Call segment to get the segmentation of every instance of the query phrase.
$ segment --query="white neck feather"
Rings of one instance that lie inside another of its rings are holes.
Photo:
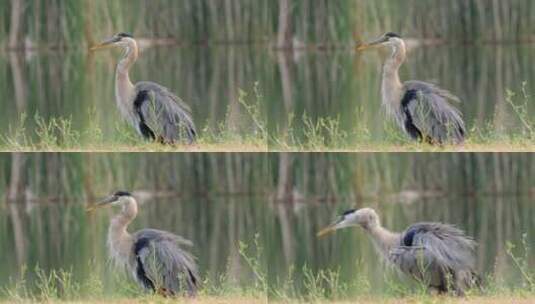
[[[393,44],[392,47],[392,53],[385,62],[383,66],[383,70],[381,92],[383,106],[389,111],[395,111],[399,108],[402,95],[402,84],[399,77],[399,69],[405,60],[406,54],[405,46],[402,40],[399,40],[399,43]],[[388,113],[392,115],[396,113]]]
[[[399,244],[400,240],[400,234],[392,232],[384,228],[380,225],[376,225],[371,227],[367,230],[377,250],[382,254],[384,258],[387,258],[390,251],[393,247]]]
[[[131,200],[123,205],[123,210],[111,220],[108,233],[108,246],[113,259],[119,266],[125,266],[128,262],[133,244],[133,237],[128,233],[127,228],[136,216],[137,212],[137,205],[135,201]]]
[[[134,86],[130,80],[129,75],[129,69],[137,59],[138,55],[138,50],[136,40],[129,38],[122,39],[127,43],[124,56],[117,65],[116,72],[116,89],[115,87],[117,105],[123,117],[132,123],[131,111],[128,110],[132,107],[131,102],[134,98],[135,90]]]

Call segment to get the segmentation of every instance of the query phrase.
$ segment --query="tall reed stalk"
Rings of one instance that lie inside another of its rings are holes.
[[[20,40],[38,45],[60,47],[77,45],[83,42],[92,42],[95,37],[104,37],[119,31],[128,31],[140,36],[166,38],[172,38],[185,43],[240,43],[275,42],[279,25],[279,14],[289,14],[289,23],[294,36],[298,41],[315,44],[348,42],[352,39],[388,31],[400,32],[408,36],[423,38],[436,38],[459,41],[515,41],[533,39],[532,26],[535,20],[535,4],[530,0],[492,1],[488,0],[452,0],[448,1],[432,0],[341,0],[337,1],[319,0],[289,0],[286,12],[279,10],[279,1],[259,1],[239,0],[227,1],[119,0],[115,1],[95,0],[65,1],[61,0],[17,0],[23,4]],[[13,24],[8,21],[13,13],[8,4],[0,7],[0,15],[4,21],[0,25],[0,37],[7,37]]]

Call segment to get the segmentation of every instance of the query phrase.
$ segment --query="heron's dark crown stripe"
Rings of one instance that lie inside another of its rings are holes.
[[[133,38],[133,37],[132,35],[127,33],[121,32],[122,33],[118,33],[117,36],[120,37],[126,37]]]
[[[389,32],[385,34],[385,37],[391,38],[393,37],[397,38],[401,38],[401,36],[397,34],[392,32]]]
[[[343,212],[342,216],[345,216],[352,213],[356,211],[356,209],[351,209],[349,210],[348,210],[344,212]]]
[[[132,196],[130,192],[124,191],[118,191],[113,194],[116,196]]]
[[[148,91],[144,90],[140,91],[139,91],[134,101],[134,109],[137,114],[138,115],[140,120],[139,127],[140,131],[145,139],[155,140],[156,138],[155,134],[154,133],[148,126],[145,121],[145,118],[141,110],[142,105],[149,99],[148,96]]]

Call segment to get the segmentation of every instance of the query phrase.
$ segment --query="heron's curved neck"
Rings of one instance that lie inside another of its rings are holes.
[[[392,54],[388,57],[383,66],[382,89],[382,101],[384,105],[388,107],[391,106],[395,108],[398,106],[401,101],[402,96],[402,84],[399,77],[399,69],[405,60],[406,56],[406,50],[402,41],[398,44],[394,44],[392,47]]]
[[[133,97],[135,91],[134,86],[131,81],[129,77],[129,69],[134,63],[137,59],[138,55],[138,49],[136,41],[129,38],[125,40],[127,44],[125,48],[125,53],[123,57],[119,62],[117,66],[116,73],[116,97],[118,105],[123,115],[124,116],[129,115],[127,109],[130,107],[129,102]]]
[[[136,41],[133,39],[127,38],[129,39],[125,39],[126,44],[125,48],[125,52],[123,58],[119,62],[117,66],[117,76],[125,76],[129,81],[128,73],[129,69],[138,58],[138,49]]]
[[[108,244],[114,257],[116,261],[120,261],[122,257],[128,256],[130,253],[130,249],[133,243],[132,236],[128,233],[127,228],[130,223],[136,217],[137,213],[137,206],[136,202],[132,199],[124,204],[121,212],[112,219],[109,229],[108,236]]]
[[[376,248],[383,256],[387,257],[390,250],[395,246],[399,244],[400,238],[400,234],[392,232],[383,227],[379,224],[369,227],[367,230]]]

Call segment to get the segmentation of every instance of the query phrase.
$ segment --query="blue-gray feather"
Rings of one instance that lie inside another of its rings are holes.
[[[395,246],[389,254],[389,260],[403,272],[443,292],[452,289],[461,294],[468,288],[472,287],[478,279],[475,273],[475,241],[467,236],[461,230],[450,225],[438,223],[418,223],[411,226],[401,234],[399,246]]]
[[[184,293],[190,296],[195,296],[200,283],[196,264],[192,255],[180,248],[180,245],[192,246],[191,242],[176,235],[164,231],[153,229],[144,229],[137,232],[133,235],[134,241],[134,246],[133,250],[137,261],[135,273],[137,281],[146,289],[153,289],[152,291],[162,292],[169,295],[177,295]]]
[[[465,133],[465,125],[460,111],[449,103],[449,101],[460,102],[459,98],[448,91],[440,88],[433,84],[421,81],[408,81],[403,84],[404,95],[410,92],[416,92],[410,99],[405,101],[405,110],[400,110],[398,121],[403,122],[410,120],[421,134],[421,140],[428,141],[432,143],[443,144],[449,143],[454,144],[458,144],[463,142]],[[407,132],[411,132],[404,123],[403,126]],[[413,130],[413,134],[417,133]]]
[[[189,106],[166,88],[154,82],[142,81],[144,82],[138,82],[135,86],[136,97],[142,96],[141,100],[136,99],[134,105],[134,111],[136,112],[134,124],[140,134],[147,138],[152,132],[157,139],[161,140],[165,143],[174,143],[184,141],[191,144],[196,140],[196,129],[194,124]]]

